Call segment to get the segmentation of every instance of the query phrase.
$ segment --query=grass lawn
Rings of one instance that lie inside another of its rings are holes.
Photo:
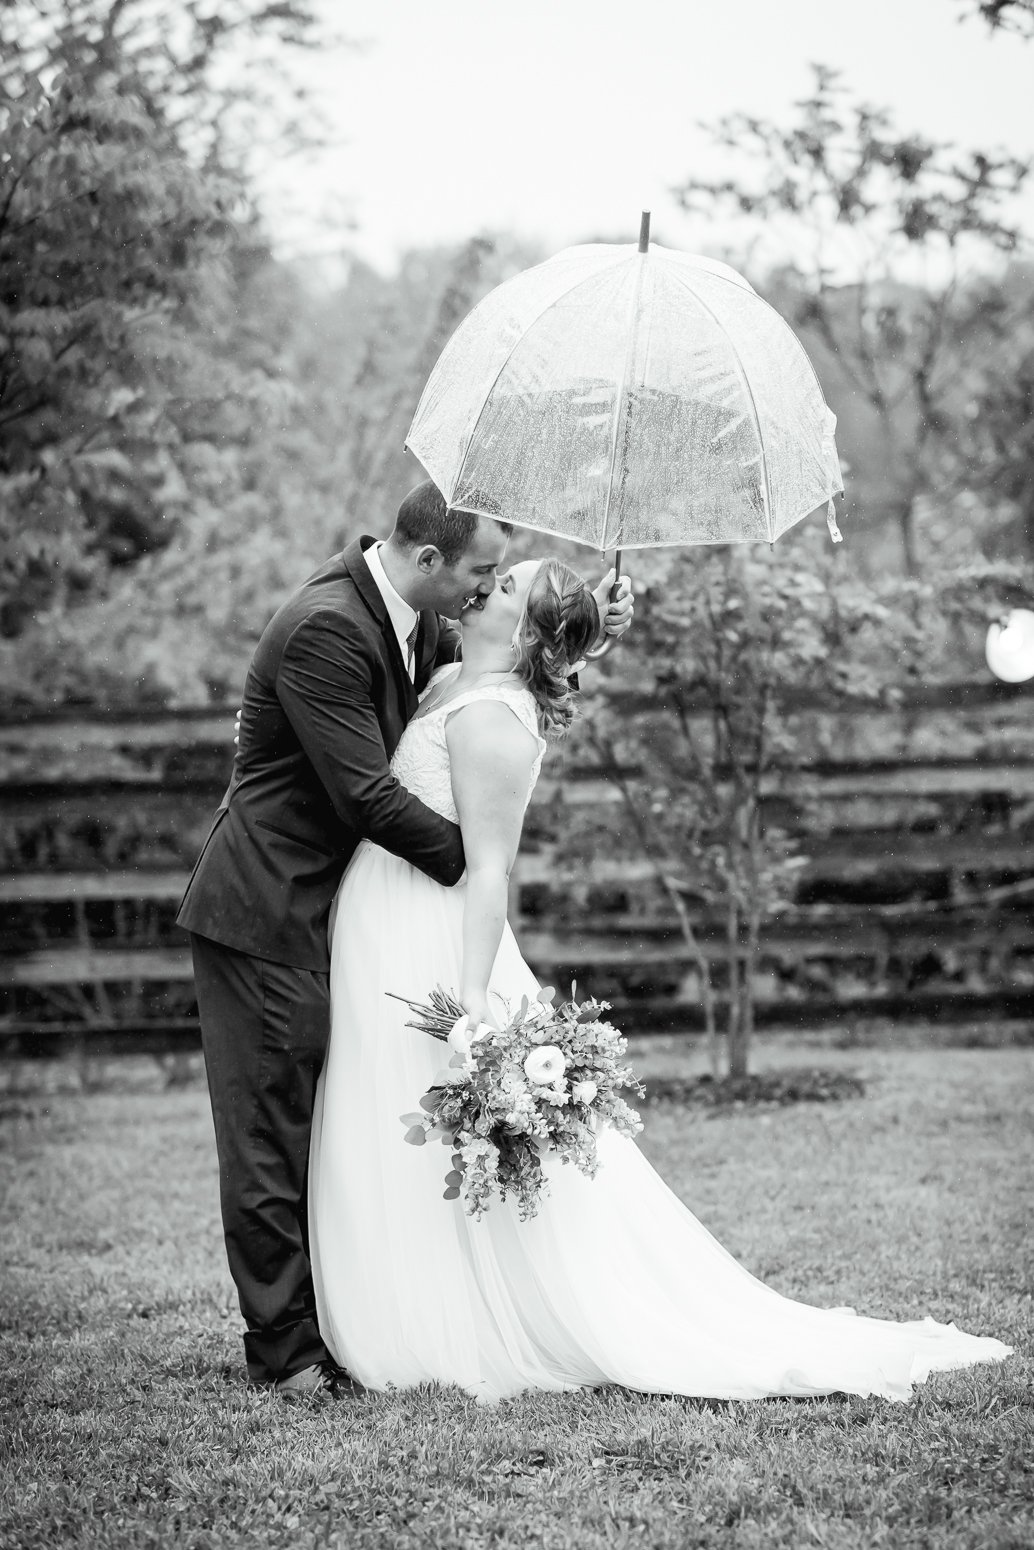
[[[201,1086],[3,1097],[0,1125],[0,1546],[16,1550],[47,1546],[311,1547],[471,1550],[481,1546],[822,1547],[1029,1547],[1034,1544],[1034,1428],[1031,1242],[1034,1160],[1030,1123],[1034,1049],[809,1051],[760,1042],[756,1065],[795,1059],[858,1072],[868,1092],[858,1101],[716,1115],[666,1105],[650,1111],[643,1147],[671,1184],[735,1255],[784,1294],[901,1319],[928,1313],[1017,1346],[1010,1362],[932,1378],[908,1405],[838,1397],[812,1401],[708,1402],[613,1391],[521,1398],[487,1411],[448,1389],[363,1397],[327,1408],[292,1408],[243,1387],[238,1315],[222,1252],[208,1102]],[[641,1061],[646,1075],[665,1065],[656,1050]]]

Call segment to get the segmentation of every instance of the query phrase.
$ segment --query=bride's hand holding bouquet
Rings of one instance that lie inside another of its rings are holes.
[[[491,1008],[487,989],[477,988],[460,992],[459,1002],[466,1015],[466,1025],[469,1036],[473,1037],[482,1024],[498,1030],[498,1021]]]

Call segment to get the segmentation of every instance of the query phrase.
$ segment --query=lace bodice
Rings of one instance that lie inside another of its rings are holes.
[[[499,700],[506,704],[537,740],[539,750],[532,768],[528,793],[529,800],[537,780],[546,743],[539,734],[535,701],[529,690],[518,684],[496,684],[478,687],[449,700],[425,714],[417,714],[406,728],[391,761],[391,770],[401,784],[435,811],[454,822],[459,821],[452,791],[449,749],[446,740],[446,725],[449,715],[477,699]],[[438,670],[424,695],[436,684],[459,671],[459,664],[451,664]]]

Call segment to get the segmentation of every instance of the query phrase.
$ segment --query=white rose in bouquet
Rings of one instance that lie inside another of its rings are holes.
[[[529,1052],[524,1062],[524,1070],[529,1081],[539,1086],[551,1086],[559,1082],[566,1068],[567,1062],[563,1052],[554,1045],[544,1045]]]

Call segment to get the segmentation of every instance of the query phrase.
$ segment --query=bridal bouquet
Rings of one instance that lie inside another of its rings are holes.
[[[533,1003],[525,997],[500,1030],[483,1023],[471,1035],[465,1011],[454,995],[437,986],[427,1005],[398,997],[417,1017],[406,1024],[447,1043],[453,1054],[420,1102],[420,1111],[401,1115],[409,1144],[422,1145],[434,1134],[454,1148],[443,1198],[462,1199],[467,1214],[480,1220],[495,1189],[501,1199],[514,1196],[522,1221],[534,1216],[549,1187],[542,1168],[543,1151],[554,1151],[590,1178],[597,1172],[596,1132],[604,1123],[631,1137],[643,1129],[639,1116],[618,1093],[621,1088],[645,1091],[621,1058],[627,1049],[625,1038],[601,1016],[610,1006],[592,999],[555,1005],[553,988],[544,988]]]

